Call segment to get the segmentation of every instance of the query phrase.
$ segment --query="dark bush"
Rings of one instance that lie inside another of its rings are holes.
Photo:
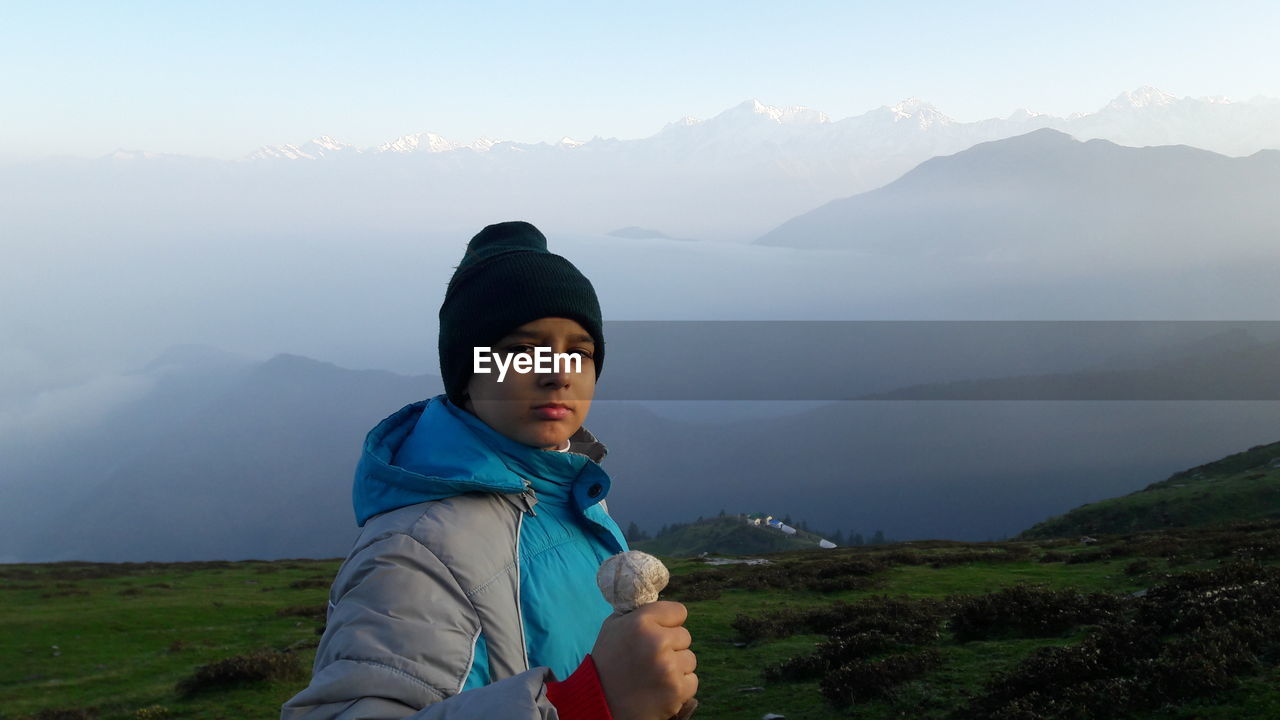
[[[766,565],[738,565],[722,566],[672,577],[662,596],[691,601],[714,599],[725,589],[765,590],[787,589],[826,592],[871,588],[876,580],[872,577],[887,566],[869,558],[852,558],[839,555],[774,561]]]
[[[235,656],[198,667],[191,676],[180,681],[176,687],[179,694],[188,695],[208,690],[272,680],[295,680],[305,678],[305,673],[296,654],[262,649],[249,653]]]
[[[40,596],[43,599],[47,599],[57,597],[88,596],[90,593],[87,591],[79,589],[65,589],[42,593]]]
[[[893,655],[877,660],[855,660],[833,670],[820,681],[820,689],[825,698],[837,707],[845,707],[857,701],[891,697],[895,689],[900,685],[921,676],[938,665],[940,658],[936,650],[929,648],[916,652]]]
[[[95,720],[99,715],[97,708],[59,708],[42,710],[31,716],[32,720]]]
[[[1153,563],[1149,560],[1143,559],[1134,561],[1126,565],[1124,572],[1126,576],[1134,577],[1148,573],[1153,569]]]
[[[763,673],[765,681],[799,681],[820,678],[832,670],[855,660],[864,659],[890,650],[903,649],[904,642],[898,637],[875,631],[868,631],[845,636],[834,637],[818,645],[814,653],[791,658],[779,664],[766,667]]]
[[[1065,560],[1066,564],[1079,564],[1106,561],[1115,557],[1113,548],[1098,548],[1077,552],[1072,554]]]
[[[1163,533],[1156,534],[1145,534],[1133,537],[1128,540],[1127,546],[1133,554],[1148,557],[1169,557],[1188,554],[1189,551],[1197,548],[1196,544],[1188,541],[1185,537]]]
[[[1276,608],[1280,606],[1280,568],[1236,561],[1211,570],[1180,574],[1149,590],[1146,595],[1133,601],[1137,605],[1132,617],[1110,618],[1075,647],[1038,649],[1011,671],[999,674],[970,704],[953,715],[957,719],[1022,720],[1026,718],[1061,720],[1121,718],[1138,709],[1145,712],[1182,704],[1235,686],[1240,675],[1257,671],[1262,658],[1280,654],[1280,623],[1276,623]]]
[[[926,564],[929,560],[921,553],[914,550],[904,549],[894,549],[896,550],[882,551],[876,554],[876,559],[888,566],[901,565],[916,566]]]
[[[704,572],[697,572],[687,575],[672,577],[668,585],[662,593],[663,597],[676,597],[684,601],[697,601],[718,599],[725,585],[713,577],[703,577],[708,574]]]
[[[289,587],[295,589],[328,588],[331,584],[331,580],[319,578],[308,578],[290,583]]]
[[[276,611],[276,616],[287,617],[302,617],[322,621],[327,620],[327,603],[326,605],[306,606],[290,606],[282,608]]]
[[[693,601],[715,599],[724,589],[763,590],[808,590],[825,593],[873,588],[879,581],[878,574],[896,565],[928,565],[937,568],[963,564],[1024,561],[1031,556],[1031,547],[1022,544],[973,546],[934,542],[925,544],[920,548],[895,545],[833,550],[817,556],[811,554],[777,556],[767,565],[732,565],[720,566],[673,577],[663,594],[676,599]]]
[[[942,553],[931,553],[925,556],[930,566],[936,569],[963,564],[1005,562],[1016,562],[1028,560],[1032,552],[1029,547],[1021,546],[999,546],[989,550],[977,550],[971,549]]]
[[[1101,593],[1086,594],[1075,590],[1053,590],[1042,586],[1020,585],[983,595],[953,598],[954,610],[949,625],[959,642],[1004,636],[1025,637],[1045,637],[1059,634],[1081,625],[1101,622],[1114,617],[1124,609],[1125,603],[1120,597]]]
[[[1070,557],[1070,553],[1060,551],[1052,550],[1044,552],[1040,557],[1038,562],[1043,563],[1066,562]]]
[[[757,617],[738,615],[731,624],[743,639],[753,640],[802,634],[821,634],[831,636],[848,636],[866,632],[879,632],[906,642],[930,642],[937,638],[939,626],[946,612],[946,605],[939,601],[901,597],[879,596],[865,599],[856,603],[836,602],[827,606],[804,610],[786,610],[773,612]]]

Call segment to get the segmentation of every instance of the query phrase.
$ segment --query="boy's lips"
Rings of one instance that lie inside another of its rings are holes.
[[[564,404],[558,403],[549,403],[533,407],[533,411],[539,418],[547,420],[559,420],[564,418],[573,411]]]

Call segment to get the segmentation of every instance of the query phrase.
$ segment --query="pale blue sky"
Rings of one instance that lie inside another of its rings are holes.
[[[0,157],[98,156],[120,148],[237,158],[264,144],[296,143],[324,133],[363,147],[425,130],[466,142],[480,135],[524,141],[648,136],[681,116],[707,117],[751,97],[776,105],[807,105],[838,119],[916,95],[961,121],[1003,116],[1020,106],[1057,115],[1098,109],[1121,91],[1150,84],[1179,96],[1280,97],[1280,3],[1071,2],[667,2],[621,3],[375,2],[0,2]]]

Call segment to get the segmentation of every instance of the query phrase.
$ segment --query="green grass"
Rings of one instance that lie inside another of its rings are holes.
[[[170,718],[276,718],[282,703],[304,686],[306,680],[265,682],[181,697],[174,686],[201,665],[260,648],[293,649],[309,674],[319,620],[277,614],[284,607],[322,605],[339,560],[271,562],[107,565],[61,564],[0,566],[0,720],[15,720],[55,709],[93,708],[101,720],[135,718],[141,709],[160,705]],[[910,718],[941,720],[996,674],[1013,666],[1039,647],[1077,643],[1086,631],[1081,627],[1054,638],[1008,638],[958,643],[944,627],[936,645],[943,659],[939,668],[898,688],[895,697],[838,710],[826,703],[815,682],[765,682],[763,668],[812,651],[823,635],[801,635],[744,643],[731,625],[738,614],[757,616],[782,609],[822,608],[837,600],[852,602],[881,595],[936,599],[985,593],[1025,583],[1125,595],[1154,584],[1170,573],[1217,565],[1208,555],[1184,559],[1171,568],[1165,557],[1150,557],[1151,571],[1131,578],[1124,570],[1137,556],[1078,563],[1038,562],[1046,550],[1071,554],[1091,549],[1058,541],[966,544],[942,542],[795,552],[768,556],[776,562],[847,557],[899,558],[877,574],[874,588],[826,593],[807,590],[724,590],[716,600],[689,601],[689,626],[699,658],[699,720],[757,718],[770,711],[794,720],[809,718]],[[1154,712],[1132,720],[1245,720],[1280,717],[1280,676],[1273,665],[1258,676],[1245,678],[1238,689],[1175,711]],[[1001,548],[1025,551],[1015,560],[912,564],[917,555],[932,559]],[[674,576],[703,572],[708,566],[692,558],[665,558]],[[1123,537],[1106,541],[1114,547],[1126,547]],[[1259,535],[1240,534],[1241,542],[1251,543]]]
[[[232,563],[223,568],[181,564],[97,565],[61,564],[0,566],[0,680],[0,717],[15,718],[49,709],[95,707],[102,718],[129,718],[140,708],[161,704],[171,710],[175,718],[278,717],[278,706],[298,689],[280,684],[219,693],[218,698],[179,698],[173,687],[197,666],[261,647],[281,648],[314,644],[316,621],[275,615],[278,609],[295,605],[321,605],[326,602],[327,588],[339,562],[297,561]],[[315,580],[321,587],[292,588],[292,582]],[[307,669],[313,656],[304,654]]]

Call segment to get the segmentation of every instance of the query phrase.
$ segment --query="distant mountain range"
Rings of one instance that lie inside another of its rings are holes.
[[[1036,128],[1054,128],[1083,139],[1104,138],[1127,146],[1186,144],[1229,155],[1246,155],[1262,148],[1280,148],[1280,100],[1261,98],[1236,103],[1223,97],[1181,98],[1149,86],[1122,92],[1100,110],[1059,117],[1020,108],[1006,117],[969,122],[956,121],[925,100],[914,98],[835,121],[824,112],[803,106],[777,107],[751,98],[704,121],[690,116],[668,124],[657,135],[635,140],[603,139],[575,140],[566,136],[556,143],[526,143],[482,137],[463,143],[429,132],[411,134],[371,147],[361,148],[325,135],[300,144],[266,145],[246,156],[246,160],[312,160],[355,155],[475,152],[480,153],[531,152],[558,150],[591,151],[600,147],[714,151],[725,158],[734,154],[757,155],[771,145],[800,152],[826,147],[838,156],[867,153],[872,150],[912,153],[926,136],[941,154],[984,141],[1019,135]]]
[[[363,149],[326,135],[302,143],[265,146],[240,161],[218,161],[123,149],[97,161],[32,163],[0,171],[0,183],[13,174],[11,196],[16,228],[41,227],[69,203],[84,208],[92,221],[126,230],[166,217],[181,217],[211,230],[313,232],[386,230],[405,232],[422,230],[471,231],[498,219],[525,218],[558,232],[600,235],[619,227],[660,228],[671,237],[739,241],[754,239],[796,216],[835,200],[884,186],[929,158],[956,153],[973,146],[1049,127],[1083,140],[1096,137],[1131,146],[1182,144],[1232,156],[1280,147],[1280,101],[1177,98],[1150,87],[1123,93],[1103,108],[1062,118],[1021,110],[1006,117],[960,123],[925,101],[912,99],[836,121],[809,107],[778,108],[751,99],[703,121],[684,117],[646,138],[524,143],[483,138],[465,143],[422,131]]]
[[[1197,261],[1208,263],[1227,255],[1266,252],[1280,231],[1280,150],[1265,150],[1241,159],[1183,146],[1129,148],[1103,140],[1080,141],[1053,129],[1041,129],[1010,139],[983,143],[953,155],[930,159],[887,186],[828,204],[792,219],[757,240],[760,244],[804,248],[842,248],[869,254],[946,259],[965,259],[1046,269],[1054,267],[1115,269],[1139,263],[1152,268]]]

